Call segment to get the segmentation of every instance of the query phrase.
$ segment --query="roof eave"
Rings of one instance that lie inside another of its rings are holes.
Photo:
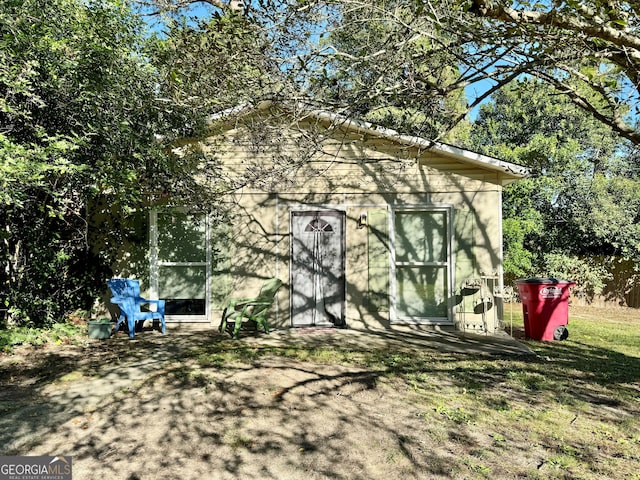
[[[429,140],[421,137],[402,134],[394,130],[376,125],[362,120],[352,119],[340,114],[320,109],[312,109],[300,104],[296,109],[306,112],[306,116],[322,120],[349,130],[371,135],[421,149],[425,151],[431,151],[490,170],[501,173],[500,184],[505,185],[530,176],[532,172],[528,168],[441,142]],[[243,104],[209,116],[208,121],[209,125],[232,118],[237,118],[249,114],[253,111],[261,111],[270,108],[275,102],[268,100],[255,105]]]
[[[314,110],[309,112],[310,116],[325,120],[351,130],[376,136],[380,138],[384,138],[410,146],[439,153],[448,156],[488,169],[500,172],[513,178],[504,178],[503,185],[531,175],[530,169],[525,167],[440,142],[425,139],[420,137],[401,134],[395,130],[381,127],[365,121],[346,118],[338,114],[322,110]]]

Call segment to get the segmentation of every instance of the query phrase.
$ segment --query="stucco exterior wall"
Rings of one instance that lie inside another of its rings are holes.
[[[465,231],[468,253],[472,251],[473,262],[463,271],[455,264],[462,239],[453,233],[452,275],[457,275],[453,282],[452,302],[455,306],[452,326],[461,330],[492,331],[498,328],[500,319],[492,298],[490,308],[483,313],[477,307],[482,297],[488,297],[500,281],[501,249],[501,173],[468,164],[453,158],[394,144],[388,140],[339,131],[319,142],[319,148],[312,155],[296,141],[279,145],[276,153],[270,144],[256,145],[241,127],[225,131],[223,142],[218,135],[204,141],[207,153],[223,161],[229,175],[241,178],[254,172],[271,172],[275,181],[260,189],[245,187],[234,192],[233,241],[229,246],[233,260],[231,271],[233,296],[254,296],[264,279],[276,276],[284,282],[271,323],[277,328],[289,327],[290,283],[290,215],[293,210],[334,209],[346,212],[346,321],[349,328],[366,329],[392,329],[389,309],[373,306],[370,301],[367,249],[369,227],[358,228],[359,217],[372,211],[386,210],[392,219],[394,210],[406,208],[448,207],[450,212],[450,228],[455,230],[457,218],[464,218],[473,225]],[[481,280],[481,289],[469,289],[462,295],[464,280]],[[275,171],[274,155],[279,155],[284,173]],[[212,312],[212,318],[217,320],[219,312]]]

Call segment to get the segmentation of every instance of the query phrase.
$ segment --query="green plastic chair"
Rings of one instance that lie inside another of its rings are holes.
[[[221,323],[219,327],[220,332],[227,331],[227,327],[230,322],[234,322],[232,337],[237,339],[244,318],[245,319],[255,322],[257,327],[263,326],[265,333],[269,334],[269,326],[266,317],[269,310],[275,299],[275,297],[283,282],[276,278],[272,278],[265,281],[257,297],[253,298],[235,299],[231,299],[228,305],[223,311]]]

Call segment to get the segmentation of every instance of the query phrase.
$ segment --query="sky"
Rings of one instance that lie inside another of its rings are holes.
[[[209,4],[202,2],[197,2],[188,8],[188,16],[195,24],[196,20],[209,18],[217,9]],[[488,80],[483,80],[466,87],[465,92],[467,96],[469,103],[492,87],[492,82]],[[142,10],[145,20],[153,32],[158,33],[162,33],[162,26],[159,17],[155,16],[144,15],[146,12]],[[482,104],[477,106],[472,109],[469,114],[469,119],[472,121],[476,119],[480,111],[481,105],[490,101],[490,97],[482,102]],[[249,0],[248,1],[253,2],[256,0]]]

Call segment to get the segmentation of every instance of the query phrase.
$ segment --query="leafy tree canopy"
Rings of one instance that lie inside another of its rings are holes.
[[[27,319],[40,324],[58,319],[65,312],[91,303],[96,293],[101,291],[115,252],[126,233],[120,221],[145,203],[147,194],[165,188],[187,190],[192,181],[184,171],[193,166],[186,162],[177,162],[165,153],[155,135],[165,133],[168,124],[156,97],[158,78],[142,48],[145,39],[144,24],[132,14],[127,2],[116,0],[13,0],[4,3],[0,13],[0,203],[2,226],[0,300],[11,309],[14,319]],[[92,250],[90,234],[102,236],[101,248]]]
[[[287,93],[299,95],[307,91],[317,96],[320,92],[349,112],[348,103],[357,114],[363,109],[377,109],[413,100],[413,108],[420,109],[441,130],[449,129],[496,91],[526,75],[536,78],[553,87],[549,94],[560,94],[623,137],[635,144],[640,144],[637,122],[640,102],[640,59],[639,4],[634,1],[589,0],[540,2],[497,0],[397,0],[385,2],[350,0],[329,1],[323,0],[260,0],[251,3],[247,13],[262,25],[272,42],[275,55],[282,71],[287,71],[298,86]],[[144,0],[160,10],[175,12],[190,6],[206,4],[223,10],[236,9],[239,3],[220,0]],[[466,110],[460,112],[455,97],[463,90],[471,94]],[[455,108],[445,108],[453,93]],[[418,116],[416,124],[425,123]]]
[[[590,285],[592,295],[602,288],[604,273],[584,259],[593,256],[613,255],[629,259],[640,259],[640,231],[637,226],[640,219],[640,180],[633,163],[634,148],[619,140],[610,130],[592,117],[586,116],[565,97],[552,95],[552,88],[539,80],[529,79],[519,81],[495,94],[494,100],[483,106],[470,134],[470,147],[488,154],[492,154],[531,167],[535,175],[506,187],[504,198],[505,270],[510,278],[549,274],[568,268],[581,271],[583,285]]]
[[[200,133],[207,125],[207,114],[257,98],[281,88],[278,66],[272,60],[268,39],[261,25],[239,14],[239,8],[219,9],[203,20],[172,13],[164,18],[164,30],[151,32],[128,0],[10,0],[0,10],[0,211],[3,222],[0,238],[0,299],[14,320],[45,324],[76,308],[87,309],[101,292],[120,248],[126,242],[131,250],[145,244],[144,210],[155,202],[188,205],[212,205],[219,194],[235,185],[223,175],[215,158],[205,158],[197,148],[172,149],[177,139]]]
[[[474,64],[482,76],[494,79],[498,87],[507,83],[512,76],[526,74],[533,76],[552,86],[555,92],[566,96],[571,102],[587,112],[622,136],[636,144],[640,144],[640,135],[636,121],[640,112],[640,3],[633,1],[592,0],[535,2],[523,1],[515,3],[503,0],[472,0],[461,6],[473,16],[464,21],[471,48],[470,65]]]
[[[269,41],[261,27],[255,22],[231,10],[225,13],[214,12],[210,17],[195,19],[174,15],[165,19],[163,30],[155,35],[148,43],[149,62],[157,69],[158,81],[158,102],[163,106],[172,126],[184,126],[173,133],[172,138],[177,138],[197,132],[208,115],[230,108],[268,98],[281,86],[278,67],[274,62]]]

